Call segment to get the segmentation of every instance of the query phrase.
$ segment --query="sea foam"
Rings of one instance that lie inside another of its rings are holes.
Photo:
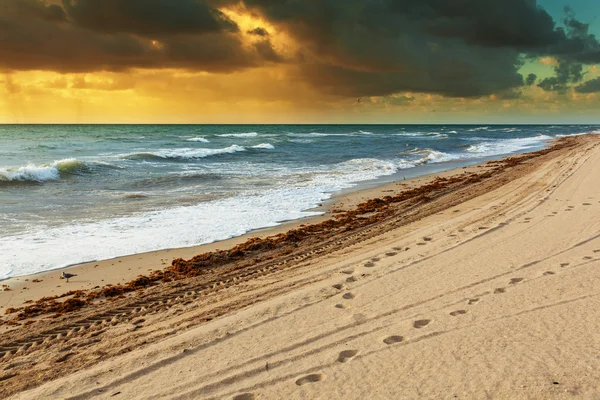
[[[0,182],[5,181],[21,181],[42,182],[55,180],[59,180],[62,174],[69,174],[74,173],[86,167],[85,163],[74,158],[68,158],[66,159],[58,160],[51,163],[38,165],[30,164],[18,167],[14,167],[0,168]]]

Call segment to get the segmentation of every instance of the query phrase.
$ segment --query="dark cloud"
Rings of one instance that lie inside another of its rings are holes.
[[[257,28],[248,31],[247,33],[253,35],[264,37],[268,37],[269,35],[269,34],[267,30],[261,27],[257,27]]]
[[[219,12],[210,11],[203,3],[190,0],[156,0],[144,2],[153,12],[128,15],[143,3],[137,0],[120,1],[106,0],[97,1],[83,0],[77,2],[65,0],[66,14],[61,7],[48,4],[40,0],[3,0],[0,16],[0,69],[15,70],[52,70],[61,72],[120,71],[132,68],[185,68],[213,72],[229,72],[263,65],[265,61],[277,60],[275,50],[269,51],[270,41],[255,48],[245,46],[238,32],[232,28],[231,23],[221,18]],[[191,12],[191,10],[206,10],[186,19],[181,11]],[[92,12],[97,10],[98,18],[93,23]],[[124,16],[131,16],[131,24],[127,25]],[[155,9],[160,4],[164,5],[164,10]],[[125,3],[131,8],[121,10]],[[116,17],[122,12],[123,17]]]
[[[47,4],[41,0],[22,0],[11,5],[11,2],[6,2],[0,10],[9,10],[14,7],[18,17],[25,18],[32,17],[52,21],[66,21],[66,15],[64,11],[60,6],[53,4]]]
[[[591,93],[600,92],[600,77],[599,77],[592,80],[587,81],[580,85],[575,87],[575,91],[581,93]]]
[[[301,69],[301,73],[316,86],[337,94],[354,96],[383,95],[403,90],[465,97],[507,93],[525,84],[533,84],[530,77],[524,79],[518,72],[523,54],[533,57],[551,55],[581,63],[595,62],[599,47],[596,38],[588,33],[588,27],[569,15],[565,21],[566,28],[558,28],[550,15],[531,0],[463,0],[459,1],[435,0],[381,0],[377,1],[357,0],[325,0],[319,1],[277,0],[243,0],[247,7],[300,40],[304,47],[303,54],[306,64]]]
[[[530,73],[525,80],[525,84],[528,86],[529,86],[533,85],[536,81],[537,79],[537,75],[532,73]]]
[[[228,30],[238,30],[237,25],[218,10],[211,7],[199,0],[63,0],[63,5],[69,16],[76,24],[99,32],[116,33],[122,32],[150,36],[157,36],[179,34],[198,34]]]
[[[554,69],[557,76],[544,79],[537,86],[547,91],[565,92],[570,85],[580,82],[583,78],[583,65],[577,62],[571,61],[561,61]]]
[[[538,82],[544,90],[563,91],[582,80],[582,64],[600,63],[600,46],[596,37],[589,33],[589,26],[577,20],[568,9],[561,28],[546,11],[536,5],[534,0],[317,0],[62,0],[62,7],[43,0],[0,0],[0,68],[11,70],[45,69],[65,72],[106,70],[117,71],[132,68],[184,68],[214,72],[229,72],[285,60],[273,47],[272,35],[260,26],[245,33],[218,8],[225,6],[243,7],[274,26],[273,32],[282,31],[299,43],[292,79],[302,79],[322,91],[341,96],[383,96],[404,91],[430,93],[458,97],[472,97],[490,95],[515,96],[522,85],[534,85],[538,77],[531,75],[524,78],[519,72],[524,57],[553,56],[560,61],[555,76]]]

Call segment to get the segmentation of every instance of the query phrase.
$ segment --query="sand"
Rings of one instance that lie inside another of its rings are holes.
[[[506,168],[487,177],[444,189],[410,204],[398,203],[392,216],[356,231],[336,234],[336,238],[302,242],[296,255],[256,261],[256,270],[240,262],[230,269],[216,268],[205,275],[158,286],[126,298],[91,304],[79,311],[5,332],[0,340],[0,395],[23,399],[72,398],[282,399],[521,398],[600,398],[600,184],[600,137],[582,136],[566,140],[571,145]]]

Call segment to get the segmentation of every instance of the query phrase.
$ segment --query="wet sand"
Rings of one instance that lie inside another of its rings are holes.
[[[413,185],[424,189],[415,190],[395,184],[381,189],[376,200],[361,204],[358,212],[332,212],[337,222],[303,237],[306,227],[279,237],[275,248],[267,241],[258,241],[259,247],[239,247],[237,252],[222,252],[219,264],[200,268],[204,259],[176,262],[166,276],[170,280],[114,297],[98,297],[72,312],[55,315],[41,314],[31,325],[28,319],[17,320],[21,326],[6,326],[0,342],[0,395],[18,398],[179,398],[183,399],[424,398],[596,398],[600,396],[599,328],[600,314],[600,196],[600,138],[590,135],[563,139],[551,150],[481,166],[476,172],[462,171]],[[367,194],[356,193],[355,205]]]

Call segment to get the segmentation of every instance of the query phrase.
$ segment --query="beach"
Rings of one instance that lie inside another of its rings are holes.
[[[179,398],[183,399],[428,398],[595,398],[600,396],[600,361],[598,354],[600,255],[600,188],[596,181],[600,171],[600,141],[596,134],[560,138],[548,149],[346,194],[323,206],[326,214],[200,247],[156,251],[81,265],[67,270],[79,276],[67,283],[56,270],[2,281],[12,290],[0,292],[0,312],[4,313],[0,343],[0,396],[15,398]],[[36,302],[46,296],[59,296],[71,289],[71,295]]]

